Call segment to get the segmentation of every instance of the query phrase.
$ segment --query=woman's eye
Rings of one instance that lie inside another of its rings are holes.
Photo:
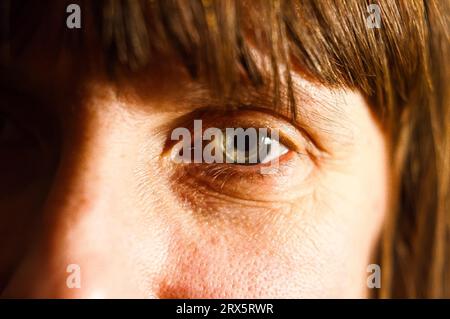
[[[223,129],[213,128],[209,128],[203,132],[195,132],[193,138],[189,135],[184,137],[181,141],[174,146],[171,157],[174,162],[179,163],[198,163],[219,164],[254,165],[269,163],[277,159],[290,151],[285,145],[279,142],[277,130],[269,130],[265,128],[261,128],[257,129],[253,128],[229,128]]]
[[[180,187],[180,180],[183,186],[199,188],[204,196],[219,194],[227,204],[226,198],[235,198],[258,201],[278,200],[282,198],[287,198],[285,192],[287,185],[303,183],[311,174],[315,167],[314,163],[316,151],[315,146],[305,133],[285,120],[269,114],[252,110],[243,109],[232,113],[205,116],[207,125],[201,126],[202,120],[194,120],[193,124],[187,123],[185,127],[180,127],[173,129],[170,136],[171,142],[166,149],[165,158],[175,164],[183,164],[174,166],[173,172],[174,190],[179,191],[185,189]],[[197,205],[198,197],[192,197],[192,204]]]
[[[274,138],[265,134],[245,134],[242,132],[232,134],[228,134],[225,132],[220,140],[217,141],[217,147],[222,153],[226,163],[246,165],[255,165],[268,163],[285,154],[290,150],[288,148],[278,141],[278,138]]]

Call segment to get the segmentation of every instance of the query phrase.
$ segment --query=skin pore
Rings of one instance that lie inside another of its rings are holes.
[[[207,83],[192,80],[181,66],[167,57],[136,75],[120,74],[115,84],[92,72],[76,71],[66,59],[54,64],[44,53],[33,52],[12,64],[3,74],[0,111],[5,123],[0,131],[0,252],[0,284],[3,297],[54,297],[219,298],[366,297],[366,270],[385,215],[387,198],[387,176],[385,139],[366,102],[358,92],[324,87],[304,78],[300,71],[294,70],[293,77],[297,101],[296,122],[291,122],[283,107],[274,110],[266,90],[250,89],[245,85],[229,100],[230,108],[210,92]],[[276,174],[262,176],[253,167],[230,164],[175,164],[167,156],[171,131],[178,127],[192,125],[194,119],[202,119],[205,127],[263,127],[280,129],[281,142],[289,148],[289,153],[282,156]],[[69,289],[66,284],[68,264],[78,264],[81,270],[81,289]]]

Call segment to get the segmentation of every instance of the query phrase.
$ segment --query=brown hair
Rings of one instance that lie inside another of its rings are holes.
[[[388,136],[391,160],[391,207],[374,261],[380,263],[382,271],[382,287],[376,294],[380,297],[450,297],[450,180],[450,112],[447,86],[449,82],[449,2],[436,0],[334,1],[306,0],[300,1],[278,0],[269,1],[155,0],[101,0],[95,1],[69,1],[80,3],[85,17],[83,31],[54,37],[72,48],[94,48],[97,42],[103,43],[100,50],[90,50],[102,55],[110,71],[120,67],[136,70],[146,65],[153,57],[174,53],[183,63],[193,78],[206,76],[220,94],[229,95],[236,86],[242,73],[256,86],[264,84],[264,78],[250,51],[251,46],[256,46],[268,53],[272,63],[271,77],[276,98],[282,81],[287,84],[289,106],[296,107],[289,70],[294,64],[302,68],[309,77],[327,86],[352,88],[358,90],[365,96]],[[66,1],[30,3],[25,0],[3,2],[2,48],[19,55],[23,45],[13,44],[16,39],[36,28],[42,18],[47,21],[55,20],[64,31],[64,16],[51,14],[65,11]],[[372,3],[378,4],[381,10],[381,27],[372,29],[366,25],[367,6]],[[278,64],[286,65],[287,72],[279,74]],[[95,30],[94,35],[84,30]]]

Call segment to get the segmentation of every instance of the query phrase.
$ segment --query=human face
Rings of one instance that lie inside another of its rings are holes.
[[[305,78],[300,70],[292,70],[297,100],[296,122],[289,121],[283,112],[272,107],[267,92],[243,86],[228,104],[238,107],[226,108],[228,102],[215,98],[205,82],[192,80],[180,65],[168,58],[162,58],[146,70],[135,75],[120,74],[114,84],[94,72],[77,72],[68,56],[54,63],[45,52],[33,52],[15,61],[5,70],[1,86],[0,157],[0,282],[4,297],[110,298],[121,297],[154,298],[294,298],[309,297],[364,297],[366,293],[367,266],[385,215],[387,193],[386,142],[382,131],[370,111],[370,107],[358,92],[325,87]],[[175,163],[169,155],[172,146],[171,132],[178,127],[190,128],[195,119],[201,119],[204,126],[221,128],[247,127],[277,129],[280,133],[280,142],[290,151],[279,156],[279,164],[274,174],[261,174],[257,166],[229,164]],[[79,287],[69,287],[67,268],[74,264],[79,266]]]

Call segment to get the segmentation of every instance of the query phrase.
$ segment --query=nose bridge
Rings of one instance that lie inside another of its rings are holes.
[[[118,282],[121,273],[126,273],[128,268],[127,259],[117,257],[126,254],[126,243],[120,225],[123,212],[126,208],[120,206],[121,201],[117,200],[116,191],[127,172],[124,168],[121,146],[113,141],[115,134],[107,131],[107,127],[99,125],[91,131],[84,131],[81,138],[75,135],[65,141],[59,167],[42,213],[35,239],[11,280],[5,292],[13,296],[65,297],[110,297],[120,290],[122,294],[133,295],[136,291],[129,281]]]

